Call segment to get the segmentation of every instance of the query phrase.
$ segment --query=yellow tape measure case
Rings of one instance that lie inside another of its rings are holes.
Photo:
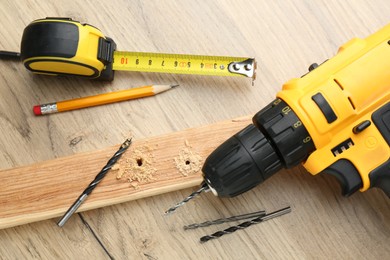
[[[99,29],[88,24],[82,24],[69,18],[47,18],[34,21],[25,28],[22,38],[20,56],[26,68],[35,73],[53,75],[73,75],[104,80],[113,80],[115,70],[128,71],[185,74],[219,76],[241,76],[255,79],[256,62],[254,58],[240,57],[193,55],[131,52],[127,51],[116,51],[116,44],[112,39],[105,37]]]
[[[98,79],[103,80],[113,80],[114,76],[114,72],[112,69],[113,55],[116,45],[113,40],[103,35],[100,30],[90,25],[77,22],[69,18],[47,18],[34,21],[26,27],[23,33],[21,45],[21,58],[26,68],[35,73],[54,75],[72,75]]]

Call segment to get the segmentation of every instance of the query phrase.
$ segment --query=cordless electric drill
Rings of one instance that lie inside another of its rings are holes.
[[[207,158],[203,168],[205,181],[204,188],[212,190],[214,194],[223,197],[233,197],[249,190],[265,180],[283,168],[291,168],[301,163],[312,174],[327,173],[336,177],[341,184],[343,195],[348,196],[359,190],[363,192],[372,187],[381,188],[390,198],[390,42],[390,24],[365,39],[353,39],[340,47],[337,55],[319,65],[314,64],[309,67],[309,72],[301,77],[293,79],[284,84],[282,90],[277,94],[277,98],[253,117],[253,122],[221,145]]]

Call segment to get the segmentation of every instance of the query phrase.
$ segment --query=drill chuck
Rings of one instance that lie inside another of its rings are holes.
[[[215,194],[221,197],[233,197],[238,195],[251,189],[265,180],[281,169],[293,167],[306,159],[315,148],[310,136],[302,123],[297,116],[285,102],[280,99],[276,99],[253,117],[253,124],[251,124],[233,136],[222,144],[207,158],[202,170],[204,174],[206,183]]]

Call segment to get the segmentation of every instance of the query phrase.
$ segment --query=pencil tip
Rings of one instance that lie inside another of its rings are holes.
[[[179,84],[173,84],[175,85],[170,85],[171,88],[174,88],[179,86]]]

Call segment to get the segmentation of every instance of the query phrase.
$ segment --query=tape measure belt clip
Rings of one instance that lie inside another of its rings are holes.
[[[116,44],[111,38],[107,37],[106,38],[101,37],[99,40],[97,59],[102,62],[105,66],[100,75],[97,79],[99,80],[112,81],[114,78],[115,72],[113,69],[114,56],[114,52],[116,49]]]
[[[116,48],[116,44],[115,43],[112,39],[107,37],[107,39],[106,39],[102,37],[99,39],[98,49],[97,58],[106,65],[113,62],[113,55]]]

